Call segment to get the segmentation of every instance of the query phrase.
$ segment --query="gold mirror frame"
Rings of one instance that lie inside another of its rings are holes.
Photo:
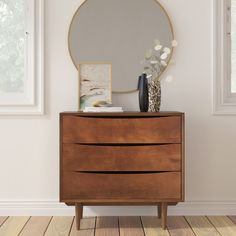
[[[72,25],[72,21],[73,23],[74,19],[82,6],[89,0],[84,0],[77,9],[74,14],[70,23],[70,27],[69,28],[67,40],[68,42],[68,48],[71,59],[76,69],[78,69],[78,65],[77,64],[74,60],[72,56],[72,53],[70,47],[69,38],[71,31]],[[162,4],[157,1],[159,0],[152,0],[154,1],[158,4],[165,14],[166,16],[169,21],[172,35],[173,40],[175,39],[174,34],[173,25],[171,20],[170,17],[165,9],[162,5]],[[135,89],[131,90],[126,90],[122,91],[116,90],[112,90],[112,93],[118,94],[133,93],[138,91],[138,89]],[[162,73],[158,76],[158,78],[163,75],[166,70],[168,67],[171,60],[173,54],[174,48],[172,48],[171,53],[171,55],[166,67],[165,68]]]

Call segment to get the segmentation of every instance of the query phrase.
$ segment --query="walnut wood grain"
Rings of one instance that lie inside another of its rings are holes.
[[[179,112],[142,113],[138,112],[110,113],[93,113],[68,112],[60,114],[60,201],[70,205],[80,204],[85,205],[162,205],[162,225],[166,225],[166,218],[167,210],[164,204],[175,204],[184,200],[184,128],[184,114]],[[103,235],[106,230],[98,230],[96,233]]]
[[[134,146],[105,146],[89,145],[67,144],[63,144],[63,165],[64,171],[181,171],[181,145],[179,144],[162,145]]]
[[[165,202],[161,203],[161,217],[162,229],[165,230],[167,226],[166,224],[167,222],[167,204],[168,203]]]
[[[115,206],[113,205],[120,206],[145,206],[156,206],[160,203],[167,201],[168,201],[168,205],[172,205],[172,203],[177,202],[175,201],[180,202],[184,201],[179,199],[168,199],[164,198],[152,199],[143,198],[137,199],[112,199],[105,199],[99,198],[101,199],[63,199],[63,203],[64,202],[69,206],[75,206],[76,203],[80,203],[82,202],[84,206]],[[73,204],[70,203],[73,202]]]
[[[157,209],[157,215],[160,220],[161,217],[161,204],[158,204]]]
[[[76,222],[76,227],[78,231],[80,228],[80,224],[81,220],[83,217],[83,208],[82,204],[76,203],[75,206],[75,210],[76,214],[75,218]]]
[[[61,116],[69,116],[73,115],[74,116],[93,117],[157,117],[176,116],[180,116],[184,115],[184,113],[176,111],[170,111],[152,112],[140,112],[134,111],[116,112],[97,112],[99,113],[91,112],[81,112],[69,111],[67,112],[63,112],[62,111]]]
[[[162,198],[171,199],[181,199],[181,173],[179,172],[155,173],[141,174],[99,174],[91,173],[69,172],[63,172],[63,200],[70,199],[76,199],[80,200],[89,199],[115,199],[121,199],[125,202],[126,199],[147,199],[147,201],[150,199],[164,199]]]
[[[115,117],[111,118],[98,117],[94,118],[92,117],[70,116],[65,116],[63,120],[63,143],[89,143],[93,144],[100,143],[117,144],[121,143],[128,144],[126,143],[137,144],[146,143],[150,144],[167,143],[181,143],[181,117],[179,116],[164,117],[130,118],[119,118]]]

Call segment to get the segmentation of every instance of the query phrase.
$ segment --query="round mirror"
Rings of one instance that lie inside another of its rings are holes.
[[[112,65],[112,88],[113,92],[129,92],[137,90],[137,86],[138,76],[143,73],[144,67],[142,63],[147,52],[154,47],[154,42],[158,39],[163,46],[171,48],[171,42],[174,38],[172,25],[166,12],[162,6],[155,0],[86,0],[77,10],[73,18],[71,23],[68,37],[69,49],[72,60],[76,68],[80,62],[99,61],[109,61]]]

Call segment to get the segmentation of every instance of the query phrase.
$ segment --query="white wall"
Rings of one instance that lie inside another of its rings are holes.
[[[162,110],[178,110],[186,112],[186,199],[188,203],[176,209],[175,213],[182,213],[181,209],[191,213],[209,213],[215,211],[232,214],[232,209],[236,215],[236,188],[235,184],[236,174],[235,168],[236,164],[236,121],[235,116],[213,116],[211,107],[212,101],[212,0],[160,0],[170,14],[174,26],[176,38],[180,44],[175,53],[176,65],[172,66],[167,73],[174,76],[174,81],[168,84],[163,83]],[[45,0],[45,87],[46,115],[35,117],[28,116],[20,117],[0,117],[0,214],[27,214],[26,208],[32,214],[60,214],[67,212],[56,203],[59,197],[59,145],[58,112],[77,109],[77,73],[70,59],[67,47],[67,34],[71,18],[81,0]],[[114,211],[109,211],[109,208],[87,208],[88,215],[94,210],[96,214],[126,214],[155,213],[155,208],[114,208]],[[137,94],[114,97],[115,104],[124,106],[127,110],[138,110]]]

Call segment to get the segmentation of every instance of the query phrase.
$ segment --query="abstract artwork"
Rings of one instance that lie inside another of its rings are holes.
[[[78,67],[79,77],[79,109],[82,110],[86,107],[92,107],[95,103],[103,101],[111,103],[111,63],[103,62],[83,62],[85,63],[80,63]]]

